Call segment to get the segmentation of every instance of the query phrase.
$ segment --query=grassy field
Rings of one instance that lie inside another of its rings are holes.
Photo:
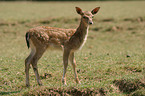
[[[0,2],[0,95],[47,95],[51,94],[56,95],[67,96],[71,95],[74,96],[78,96],[82,95],[86,96],[91,95],[106,96],[145,96],[145,56],[145,11],[144,13],[145,5],[145,1],[128,1],[124,2],[119,1],[115,2]],[[53,27],[68,28],[77,28],[80,21],[80,16],[76,13],[75,8],[76,6],[80,7],[85,10],[90,10],[98,6],[102,7],[101,8],[97,15],[94,18],[94,25],[90,26],[89,34],[88,39],[83,49],[75,54],[77,65],[77,69],[79,77],[81,81],[80,85],[75,84],[74,80],[74,76],[72,67],[69,63],[67,74],[67,86],[62,86],[61,81],[63,68],[62,59],[62,51],[54,51],[48,50],[43,56],[40,60],[38,66],[43,86],[38,86],[32,68],[30,70],[30,88],[25,88],[25,83],[24,60],[28,55],[30,51],[27,49],[25,41],[25,32],[29,29],[36,26],[44,25]]]

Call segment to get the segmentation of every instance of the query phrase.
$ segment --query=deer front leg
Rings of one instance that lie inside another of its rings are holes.
[[[74,52],[71,52],[70,55],[69,59],[72,65],[75,77],[75,79],[76,83],[80,84],[80,82],[77,74],[76,67],[76,63],[74,55]]]
[[[64,68],[63,73],[62,82],[65,86],[66,84],[66,73],[68,64],[68,60],[70,52],[69,50],[65,49],[64,48],[63,58],[63,62]]]

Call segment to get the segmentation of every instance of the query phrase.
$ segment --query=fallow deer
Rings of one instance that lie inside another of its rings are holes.
[[[31,63],[36,77],[36,79],[39,85],[42,85],[39,75],[37,65],[38,60],[42,57],[43,54],[46,50],[47,49],[51,47],[64,50],[63,51],[63,63],[64,67],[62,81],[63,84],[66,84],[66,72],[68,64],[68,60],[70,60],[71,63],[73,68],[76,83],[80,83],[80,81],[79,81],[76,69],[76,62],[74,56],[74,52],[81,49],[86,41],[88,33],[89,25],[93,24],[92,18],[93,18],[95,14],[99,11],[100,7],[98,7],[94,8],[91,12],[89,11],[82,11],[82,9],[78,7],[76,7],[76,10],[79,15],[81,15],[81,21],[79,26],[76,30],[74,29],[64,29],[51,27],[41,26],[33,28],[27,31],[26,36],[26,41],[28,49],[30,47],[31,47],[31,51],[30,55],[26,58],[25,63],[26,82],[26,85],[28,88],[29,84],[29,71],[30,65]]]

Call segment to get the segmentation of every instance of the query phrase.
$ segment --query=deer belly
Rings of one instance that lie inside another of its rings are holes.
[[[48,49],[53,50],[63,50],[63,46],[59,45],[52,44],[48,46]]]
[[[51,49],[57,49],[62,50],[63,46],[61,43],[62,42],[58,39],[53,39],[52,37],[49,41],[49,44],[48,48]]]

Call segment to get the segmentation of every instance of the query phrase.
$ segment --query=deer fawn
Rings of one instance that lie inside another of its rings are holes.
[[[64,67],[62,81],[63,84],[66,84],[66,72],[68,64],[68,60],[70,60],[71,63],[73,68],[76,83],[80,83],[80,81],[79,81],[76,69],[76,62],[74,56],[74,52],[82,48],[87,39],[89,25],[93,24],[92,18],[94,17],[94,13],[95,14],[99,11],[100,7],[98,7],[92,10],[91,12],[87,11],[83,11],[78,7],[76,7],[76,9],[77,13],[81,15],[81,21],[79,26],[76,30],[74,29],[64,29],[51,27],[41,26],[28,30],[26,34],[26,40],[28,48],[31,47],[31,51],[30,55],[26,58],[25,63],[26,82],[26,85],[28,88],[29,84],[29,71],[30,65],[31,63],[36,77],[36,79],[39,85],[42,85],[39,75],[37,65],[38,60],[41,58],[46,49],[51,47],[59,49],[63,49],[63,63]]]

